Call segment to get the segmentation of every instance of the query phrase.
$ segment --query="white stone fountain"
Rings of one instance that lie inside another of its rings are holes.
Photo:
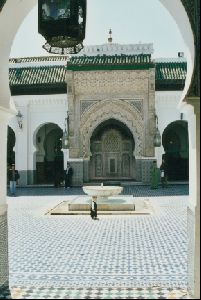
[[[108,197],[115,196],[119,195],[123,190],[123,187],[115,186],[103,186],[103,184],[100,186],[87,186],[83,187],[83,191],[90,196],[95,196],[99,199],[97,200],[106,201],[108,200]]]

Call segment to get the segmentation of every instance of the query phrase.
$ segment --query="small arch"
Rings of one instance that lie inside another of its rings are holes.
[[[14,130],[9,126],[8,125],[7,138],[7,165],[10,166],[11,164],[15,164],[15,153],[14,149],[16,142],[16,136]]]
[[[34,154],[34,158],[36,173],[36,183],[41,184],[43,183],[50,184],[54,183],[56,187],[61,184],[63,176],[63,164],[64,166],[63,160],[62,143],[63,130],[56,124],[52,123],[45,123],[47,124],[40,125],[34,135],[34,143],[37,150]]]
[[[163,145],[165,153],[163,157],[166,161],[168,166],[168,177],[170,181],[187,180],[189,179],[189,146],[188,127],[188,123],[185,121],[175,121],[167,126],[163,133],[162,140]]]

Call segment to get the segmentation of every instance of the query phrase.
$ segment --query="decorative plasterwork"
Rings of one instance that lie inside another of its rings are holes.
[[[127,126],[130,130],[133,135],[135,142],[135,156],[143,156],[143,140],[144,126],[142,117],[139,113],[133,106],[122,100],[112,100],[110,101],[106,100],[104,101],[100,101],[85,112],[82,117],[80,127],[80,132],[81,140],[83,147],[83,157],[87,158],[91,155],[90,150],[90,140],[93,133],[96,128],[102,123],[110,119],[115,119],[121,122]]]
[[[101,94],[103,99],[106,95],[110,95],[111,98],[114,95],[119,95],[121,92],[121,95],[141,95],[143,91],[147,91],[149,80],[149,71],[145,70],[134,71],[125,71],[105,71],[83,72],[74,72],[74,81],[75,93],[81,95],[94,95]],[[68,85],[69,83],[67,79]]]
[[[82,100],[80,104],[80,117],[92,106],[98,102],[99,101],[93,100]]]
[[[140,114],[142,118],[144,118],[143,107],[143,100],[141,99],[136,99],[132,100],[126,100],[127,103],[129,103],[129,105],[133,106],[135,110],[137,110]]]

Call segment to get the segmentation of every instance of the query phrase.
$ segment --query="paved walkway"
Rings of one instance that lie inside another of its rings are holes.
[[[100,221],[93,221],[87,216],[46,216],[47,211],[63,201],[75,199],[78,195],[73,195],[77,188],[66,192],[72,195],[43,196],[22,196],[14,198],[8,198],[9,210],[9,243],[10,281],[13,297],[17,299],[100,299],[178,299],[186,297],[187,274],[187,259],[186,206],[188,196],[171,196],[149,197],[156,209],[156,214],[149,216],[101,216]],[[128,187],[127,191],[136,193],[147,198],[146,192],[153,193],[173,193],[172,187],[166,190],[150,191],[146,186],[143,190],[139,187]],[[177,193],[188,194],[187,186],[175,187]],[[18,194],[29,190],[23,189],[18,190]],[[57,193],[64,193],[64,189],[59,189]],[[45,189],[52,195],[53,190]],[[37,189],[40,195],[44,190]],[[31,189],[31,194],[35,189]]]
[[[174,185],[169,185],[168,188],[163,189],[160,187],[156,190],[152,190],[149,186],[137,185],[129,186],[125,186],[123,191],[123,195],[133,195],[136,197],[150,196],[151,197],[166,196],[187,195],[189,194],[189,186],[186,184],[176,185],[172,184]],[[23,188],[18,188],[17,191],[17,196],[41,196],[66,195],[84,195],[82,188],[73,188],[65,190],[64,188],[44,187],[27,187]],[[9,194],[9,189],[8,191],[8,196]]]

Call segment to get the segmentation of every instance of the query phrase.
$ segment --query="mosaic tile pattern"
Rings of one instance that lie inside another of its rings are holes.
[[[186,290],[180,289],[171,289],[173,288],[166,289],[156,288],[158,287],[152,288],[135,288],[137,289],[129,288],[125,289],[101,288],[97,289],[93,288],[84,289],[84,288],[77,289],[57,288],[49,287],[51,288],[37,288],[31,287],[27,288],[21,287],[23,288],[12,288],[12,298],[15,299],[188,299]]]
[[[164,196],[189,195],[189,186],[188,184],[184,184],[178,185],[177,185],[172,184],[167,187],[169,188],[162,189],[160,186],[159,189],[155,190],[150,189],[150,186],[135,185],[129,186],[124,186],[123,195],[133,195],[136,197],[141,197],[145,196],[154,197]],[[85,195],[82,189],[80,188],[72,188],[68,190],[66,190],[62,187],[63,188],[45,187],[35,187],[33,188],[28,187],[24,188],[18,188],[17,191],[17,195],[20,196],[39,196],[66,195]],[[8,196],[9,194],[9,189],[8,191]]]
[[[7,218],[7,214],[2,214],[4,215],[0,215],[0,289],[2,285],[4,290],[4,286],[8,281],[8,237]]]
[[[195,270],[194,262],[195,244],[195,214],[188,206],[187,215],[187,222],[188,240],[188,290],[191,295],[195,294],[194,293],[194,268]]]
[[[78,196],[61,197],[55,196],[50,197],[29,197],[9,198],[9,233],[10,285],[20,287],[26,286],[45,287],[92,288],[95,283],[96,288],[115,288],[151,287],[156,286],[178,288],[187,288],[187,221],[186,211],[187,197],[171,197],[149,198],[157,208],[155,215],[147,216],[101,216],[100,221],[93,221],[87,216],[45,216],[46,211],[55,206],[65,199],[71,201]]]

